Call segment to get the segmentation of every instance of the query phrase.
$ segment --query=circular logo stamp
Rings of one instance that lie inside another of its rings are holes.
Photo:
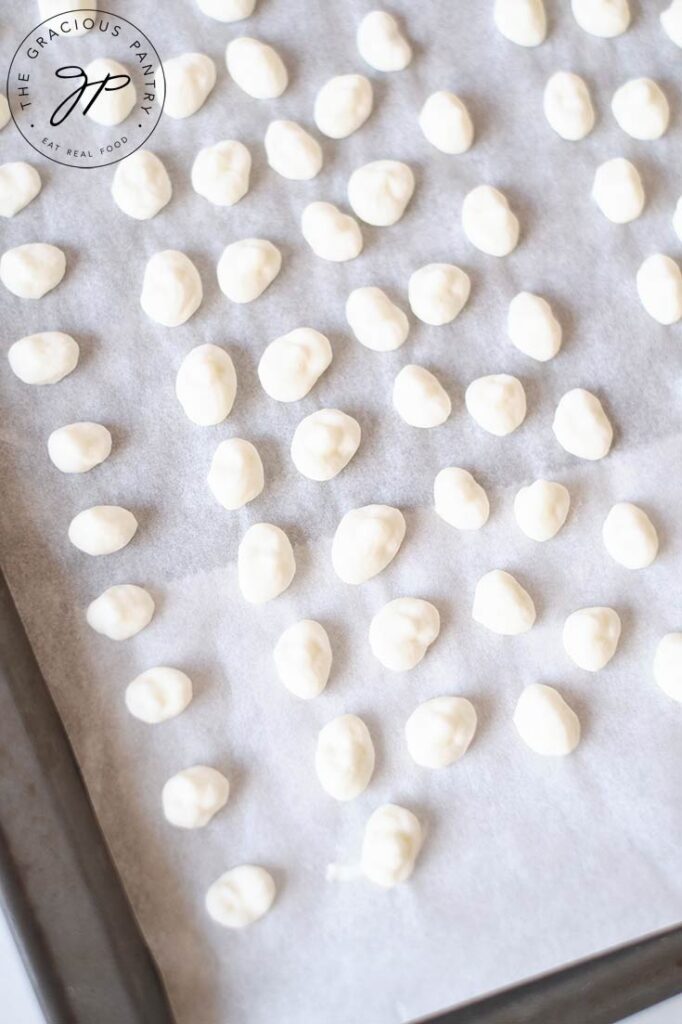
[[[165,95],[165,80],[160,58],[149,38],[130,21],[118,15],[95,9],[67,10],[41,23],[28,34],[17,49],[9,68],[6,94],[13,120],[25,140],[38,152],[53,161],[70,167],[93,168],[116,163],[140,148],[154,131],[162,114]]]

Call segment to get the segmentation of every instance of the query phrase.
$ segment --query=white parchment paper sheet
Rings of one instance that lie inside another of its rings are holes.
[[[548,1],[549,39],[537,51],[518,48],[495,33],[488,1],[393,2],[415,46],[414,64],[403,73],[383,76],[363,66],[354,46],[355,27],[371,0],[309,3],[263,0],[254,18],[226,27],[203,16],[192,0],[108,2],[112,9],[139,23],[165,57],[196,49],[216,59],[219,83],[203,109],[188,121],[163,119],[150,144],[173,175],[173,202],[152,222],[136,223],[118,211],[109,193],[113,170],[70,170],[36,158],[10,124],[0,136],[2,160],[25,159],[39,166],[45,190],[29,208],[2,226],[3,248],[31,241],[58,243],[69,256],[65,282],[38,303],[3,295],[2,348],[35,330],[60,329],[76,335],[83,352],[79,369],[58,386],[35,390],[2,368],[2,562],[69,733],[127,891],[166,980],[180,1024],[387,1023],[433,1011],[675,922],[682,916],[681,709],[655,687],[650,666],[658,637],[682,626],[681,327],[661,328],[640,308],[633,279],[641,260],[655,250],[682,256],[670,219],[682,184],[681,57],[657,24],[662,2],[632,2],[635,23],[624,37],[608,42],[582,33],[565,3]],[[392,229],[363,228],[366,250],[351,264],[332,266],[312,256],[299,232],[300,211],[313,198],[343,203],[350,170],[372,158],[404,158],[414,167],[418,189],[404,219]],[[342,310],[351,287],[379,284],[404,306],[411,270],[430,261],[456,261],[472,275],[472,300],[454,325],[433,329],[414,321],[406,347],[390,355],[366,351],[350,335]],[[261,140],[271,118],[291,117],[310,127],[315,91],[331,74],[368,73],[375,86],[376,110],[362,131],[339,143],[324,141],[325,169],[312,183],[285,182],[267,167]],[[422,819],[428,834],[412,882],[387,893],[361,882],[325,882],[328,861],[356,862],[364,823],[378,803],[403,802]],[[361,588],[345,587],[330,570],[330,536],[345,510],[373,501],[403,508],[409,525],[403,549],[388,570]],[[464,761],[443,773],[419,770],[407,755],[401,730],[416,703],[444,692],[467,695],[479,710],[480,730]],[[377,746],[377,773],[367,793],[346,807],[327,799],[313,773],[317,729],[344,711],[365,716]],[[442,611],[443,633],[421,666],[405,676],[389,675],[373,658],[366,643],[369,619],[384,601],[399,595],[424,596]],[[311,394],[295,406],[274,404],[259,388],[255,366],[267,341],[301,324],[329,334],[335,362]],[[240,386],[233,415],[219,427],[201,430],[186,420],[174,396],[174,376],[185,353],[203,341],[226,345],[235,360]],[[291,434],[302,416],[329,404],[355,414],[364,429],[360,453],[336,480],[319,486],[298,476],[287,455]],[[237,591],[235,561],[238,542],[249,524],[264,520],[282,525],[295,542],[298,571],[290,591],[263,609],[247,607]],[[576,754],[562,761],[544,760],[523,747],[510,721],[521,687],[535,680],[558,685],[581,717],[585,737]],[[336,658],[328,691],[313,703],[296,702],[275,679],[270,651],[283,628],[301,616],[318,618],[330,632]],[[186,250],[203,274],[205,303],[187,325],[171,331],[148,321],[137,302],[146,260],[164,247]],[[244,861],[264,864],[277,878],[278,899],[269,917],[242,935],[221,930],[204,915],[203,892],[222,871]],[[159,794],[166,777],[195,762],[224,768],[234,785],[230,804],[205,830],[182,834],[163,821]],[[552,413],[563,391],[583,385],[600,393],[617,429],[612,455],[592,466],[565,454],[551,434]],[[272,287],[253,305],[234,306],[220,294],[213,269],[225,244],[249,235],[271,238],[283,251],[284,269]],[[496,566],[515,572],[537,601],[538,625],[520,639],[497,638],[470,621],[475,581]],[[199,147],[226,138],[240,138],[253,153],[252,191],[235,208],[219,211],[191,191],[189,169]],[[239,513],[227,514],[213,500],[204,480],[216,444],[230,435],[252,439],[264,458],[267,483],[263,496]],[[522,222],[521,245],[502,262],[473,250],[458,220],[463,195],[484,181],[504,189]],[[597,677],[580,672],[563,653],[560,628],[568,612],[593,604],[612,604],[623,618],[623,640],[613,662]],[[513,436],[497,440],[478,429],[464,410],[463,389],[477,375],[502,371],[518,374],[528,391],[529,418]],[[122,694],[130,678],[157,663],[182,667],[195,681],[196,699],[184,716],[149,728],[127,715]],[[229,80],[222,61],[226,41],[245,32],[277,45],[290,68],[291,86],[278,101],[252,101]],[[548,296],[565,327],[564,349],[552,364],[538,365],[514,350],[505,334],[507,302],[522,288]],[[642,503],[659,527],[662,552],[652,568],[632,574],[611,562],[600,539],[601,522],[618,499]],[[91,633],[83,619],[88,601],[117,581],[144,584],[157,599],[157,614],[147,631],[121,645]],[[438,430],[418,432],[399,421],[389,405],[393,376],[412,360],[435,370],[453,394],[453,416]],[[671,129],[658,143],[636,143],[617,128],[608,106],[615,87],[640,74],[657,78],[672,102]],[[433,477],[441,466],[469,467],[490,491],[490,525],[470,537],[453,532],[430,508]],[[542,86],[558,68],[585,75],[599,116],[591,137],[574,145],[556,137],[542,116]],[[94,561],[70,547],[65,531],[73,514],[96,503],[123,503],[141,520],[136,540],[121,553]],[[511,506],[517,488],[540,475],[566,483],[573,497],[569,522],[556,540],[538,546],[517,530]],[[112,458],[86,477],[65,478],[47,461],[46,438],[53,428],[78,419],[101,420],[115,436]],[[607,223],[589,198],[595,166],[619,154],[634,160],[644,179],[648,202],[642,219],[624,228]],[[426,96],[441,87],[458,91],[473,111],[478,140],[468,155],[439,155],[422,137],[415,119]],[[4,65],[37,14],[29,2],[4,8],[0,42]]]

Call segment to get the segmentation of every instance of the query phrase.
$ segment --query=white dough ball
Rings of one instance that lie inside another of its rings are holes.
[[[405,519],[398,509],[385,505],[367,505],[350,511],[344,515],[337,528],[332,545],[332,564],[336,573],[344,582],[357,585],[367,581],[385,569],[393,559],[402,545],[406,529]]]
[[[140,149],[118,163],[112,183],[112,196],[118,207],[129,216],[138,220],[147,220],[153,218],[172,198],[172,185],[164,164],[155,154],[148,150]]]
[[[395,599],[384,605],[371,621],[369,633],[369,641],[372,652],[382,665],[391,671],[398,672],[409,671],[421,662],[431,644],[436,640],[440,631],[440,616],[436,606],[422,599],[404,597]]]
[[[562,637],[564,649],[569,658],[579,667],[590,672],[596,672],[602,669],[613,657],[616,652],[621,633],[621,621],[616,611],[609,607],[591,607],[580,609],[569,615],[564,624]]]
[[[349,179],[348,188],[349,203],[358,217],[370,225],[379,226],[391,226],[401,219],[412,196],[415,185],[414,174],[407,164],[393,160],[377,160],[362,166],[354,171]]]
[[[592,196],[603,214],[613,223],[622,224],[631,222],[641,215],[645,202],[645,194],[640,175],[635,166],[624,158],[614,158],[603,163],[597,168],[592,189]]]
[[[5,95],[0,92],[0,130],[2,130],[7,124],[11,118],[10,108]]]
[[[354,799],[366,789],[374,772],[375,754],[372,739],[365,723],[358,716],[347,714],[338,717],[327,723],[319,732],[315,756],[315,765],[317,776],[325,792],[337,800],[345,802]]]
[[[164,113],[174,119],[184,119],[194,114],[202,107],[216,83],[216,68],[212,59],[205,54],[190,52],[165,61],[162,66],[165,77],[165,96]],[[163,98],[163,86],[159,92],[159,99]]]
[[[281,251],[271,242],[264,239],[249,238],[232,243],[225,248],[217,266],[217,273],[220,289],[232,302],[243,304],[253,301],[263,293],[279,274],[282,263]]]
[[[191,179],[194,190],[214,205],[225,207],[234,205],[248,192],[251,167],[251,156],[248,149],[240,141],[226,140],[201,149],[194,161],[191,172]]]
[[[204,344],[195,347],[185,356],[177,373],[175,387],[176,395],[187,417],[194,423],[201,426],[212,426],[223,422],[232,410],[236,395],[237,379],[233,362],[229,354],[221,347],[211,344]]]
[[[275,667],[280,680],[287,690],[299,698],[308,700],[317,697],[326,687],[330,674],[332,662],[332,650],[327,633],[321,624],[313,620],[301,620],[288,627],[279,638],[274,650]]]
[[[164,784],[162,792],[162,803],[164,815],[169,823],[179,828],[190,829],[205,827],[214,816],[228,801],[230,790],[229,780],[216,769],[203,765],[197,765],[181,771],[172,777]]]
[[[647,78],[637,78],[627,82],[617,90],[613,97],[611,106],[615,118],[622,130],[635,139],[646,141],[656,140],[665,134],[668,127],[670,111],[666,96],[656,82]]]
[[[277,597],[287,589],[293,580],[296,570],[296,565],[292,545],[284,531],[277,526],[267,523],[256,523],[249,528],[240,543],[238,553],[238,579],[241,592],[246,601],[252,604],[263,604]]]
[[[259,453],[253,444],[240,438],[231,438],[220,443],[213,456],[207,479],[209,487],[215,498],[226,510],[233,511],[241,508],[261,494],[264,487],[264,469]]]
[[[449,524],[460,530],[478,530],[488,521],[490,509],[488,497],[484,489],[467,470],[456,467],[446,467],[438,473],[434,482],[434,503],[436,513]]]
[[[56,287],[63,279],[66,269],[66,258],[64,252],[55,246],[44,243],[29,243],[6,251],[0,260],[0,279],[6,288],[17,297],[25,299],[39,299]]]
[[[513,719],[514,723],[521,738],[531,750],[543,756],[562,756],[571,753],[577,746],[580,740],[581,731],[579,719],[557,690],[549,686],[541,684],[531,684],[524,689],[517,704]]]
[[[245,19],[252,15],[255,9],[257,0],[197,0],[198,5],[202,12],[215,20],[226,23],[231,23]]]
[[[677,202],[672,220],[673,228],[680,241],[682,241],[682,195]]]
[[[598,37],[607,38],[617,37],[625,32],[629,26],[631,17],[628,0],[571,0],[571,5],[574,17],[581,28],[588,33]]]
[[[587,84],[581,77],[572,72],[558,71],[551,76],[545,87],[543,103],[545,116],[551,127],[559,136],[568,141],[579,141],[586,137],[593,129],[595,122],[595,113]]]
[[[325,335],[311,328],[303,327],[294,330],[272,341],[266,348],[258,364],[258,376],[264,391],[272,398],[281,402],[291,402],[299,400],[307,395],[320,377],[330,365],[333,357],[332,349],[328,339]]]
[[[165,250],[152,256],[146,265],[140,302],[145,313],[154,321],[168,327],[174,327],[184,324],[200,307],[203,297],[203,288],[199,273],[193,262],[182,252],[175,250]]]
[[[226,64],[228,72],[237,86],[250,96],[257,99],[268,99],[280,97],[288,86],[288,75],[287,70],[280,56],[273,47],[257,39],[249,37],[238,37],[228,43],[226,51]]]
[[[473,619],[493,632],[502,635],[519,635],[530,630],[536,619],[536,610],[532,599],[513,575],[501,570],[493,570],[484,575],[476,585],[472,614]]]
[[[550,303],[541,296],[527,292],[521,292],[512,299],[508,312],[507,328],[510,339],[516,348],[530,357],[542,362],[550,360],[559,352],[562,342],[562,330],[561,325],[553,313]]]
[[[49,436],[47,444],[50,460],[61,472],[70,474],[85,473],[105,461],[111,452],[112,440],[109,430],[101,424],[86,421],[73,423],[54,430]]]
[[[663,29],[673,43],[682,49],[682,0],[672,0],[669,6],[660,13],[660,21]]]
[[[343,213],[332,203],[316,201],[309,204],[303,211],[301,223],[303,236],[315,254],[323,259],[335,262],[340,262],[355,259],[363,249],[363,239],[360,227],[352,216]]]
[[[461,154],[469,150],[474,140],[474,126],[466,104],[455,94],[444,89],[430,95],[425,102],[419,114],[419,125],[427,141],[442,152],[451,155]]]
[[[282,177],[292,180],[310,180],[318,175],[323,165],[323,154],[320,144],[302,126],[295,122],[287,120],[277,120],[270,123],[266,131],[264,143],[269,165]]]
[[[183,671],[167,667],[155,667],[144,672],[135,678],[127,687],[125,693],[125,701],[128,711],[136,718],[148,724],[158,724],[178,716],[185,710],[191,701],[193,694],[192,681]]]
[[[510,41],[525,47],[536,47],[545,40],[547,30],[546,17],[543,0],[495,0],[494,11],[494,18],[496,26],[502,35]]]
[[[350,461],[357,451],[361,440],[361,428],[357,420],[340,410],[327,408],[319,410],[303,419],[296,428],[291,445],[291,457],[296,468],[303,476],[315,481],[326,481],[335,477]]]
[[[414,364],[404,366],[395,378],[392,397],[394,407],[402,419],[409,425],[420,428],[431,428],[441,425],[449,418],[452,406],[449,396],[434,374],[425,368]]]
[[[219,924],[227,928],[240,929],[257,921],[269,911],[276,894],[276,889],[274,881],[269,873],[261,867],[252,865],[241,865],[226,872],[211,885],[206,894],[205,903],[209,916]]]
[[[411,63],[412,51],[410,44],[403,34],[395,18],[385,11],[375,10],[365,15],[359,25],[356,38],[358,50],[362,58],[375,69],[384,72],[401,71]]]
[[[87,12],[96,11],[98,4],[98,0],[68,0],[68,4],[63,0],[38,0],[38,5],[41,22],[66,12],[64,11],[73,12],[82,11]],[[68,35],[75,36],[81,36],[90,30],[79,24],[77,28],[72,27]]]
[[[465,198],[462,208],[462,223],[465,234],[473,245],[482,252],[497,257],[506,256],[516,248],[519,236],[519,222],[510,208],[506,196],[498,190],[488,185],[481,185],[469,192]]]
[[[151,596],[144,588],[129,584],[111,586],[89,605],[86,612],[86,621],[96,632],[118,641],[126,640],[140,632],[151,622],[156,607]]]
[[[119,551],[131,541],[137,530],[138,522],[131,512],[123,507],[102,505],[92,507],[81,512],[71,521],[68,531],[69,540],[79,550],[92,556],[106,555]]]
[[[43,332],[22,338],[13,344],[8,351],[8,358],[12,371],[24,383],[38,385],[54,384],[60,381],[74,370],[79,360],[79,346],[71,336],[61,332]]]
[[[332,78],[325,83],[317,93],[314,108],[314,120],[319,130],[330,138],[337,139],[348,137],[365,123],[373,109],[373,92],[371,83],[365,76],[357,74],[347,74]]]
[[[402,346],[406,340],[409,332],[409,323],[406,314],[378,287],[361,287],[352,291],[347,300],[345,310],[347,320],[357,340],[366,347],[375,351],[392,351]]]
[[[408,750],[413,760],[422,767],[437,769],[447,767],[459,760],[466,752],[475,734],[477,726],[477,716],[473,705],[465,698],[453,696],[443,696],[428,700],[419,705],[410,716],[405,727],[405,734]]]
[[[416,816],[406,808],[393,804],[385,804],[375,810],[366,824],[362,847],[361,862],[363,873],[368,880],[383,888],[390,888],[408,879],[412,873],[423,841],[422,829]]]
[[[659,544],[658,535],[655,527],[643,509],[630,502],[619,502],[612,507],[603,525],[602,532],[604,544],[608,552],[617,563],[629,569],[637,569],[649,566],[657,556]]]
[[[564,394],[558,403],[553,422],[553,431],[558,442],[566,451],[580,458],[593,461],[603,458],[610,452],[613,436],[613,428],[598,397],[583,388],[576,388]]]
[[[506,436],[518,428],[524,421],[527,409],[525,392],[522,383],[515,377],[504,373],[477,378],[467,388],[465,394],[465,402],[467,410],[478,425],[488,432],[496,436]]]
[[[518,526],[527,537],[540,543],[555,537],[565,523],[570,505],[570,494],[562,484],[541,479],[519,490],[514,500],[514,513]]]
[[[678,702],[682,702],[682,632],[668,633],[661,639],[656,649],[653,666],[654,677],[657,684],[667,695]]]
[[[37,170],[28,163],[20,161],[0,165],[0,216],[10,218],[14,216],[23,209],[40,193],[42,186],[41,178]]]
[[[457,317],[468,301],[471,284],[468,275],[458,267],[452,264],[435,263],[424,266],[413,272],[409,280],[408,291],[408,298],[411,310],[423,322],[433,326],[441,326],[451,322]]]
[[[110,127],[118,125],[125,121],[137,103],[137,94],[135,86],[127,68],[118,61],[107,58],[97,58],[85,67],[85,73],[89,82],[104,81],[109,75],[111,80],[129,78],[129,82],[122,87],[100,91],[85,115],[99,125]],[[80,101],[85,113],[85,107],[92,102],[93,95],[92,91],[86,91]]]
[[[659,323],[666,326],[677,323],[682,317],[682,272],[678,264],[665,254],[654,254],[645,259],[637,272],[636,283],[639,298],[647,313]]]

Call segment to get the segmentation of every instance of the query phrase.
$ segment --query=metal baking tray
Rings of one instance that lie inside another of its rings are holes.
[[[0,898],[48,1024],[172,1024],[173,1017],[161,979],[138,926],[97,821],[71,747],[5,581],[0,572]],[[428,1018],[434,1024],[611,1024],[646,1007],[682,992],[682,926]]]

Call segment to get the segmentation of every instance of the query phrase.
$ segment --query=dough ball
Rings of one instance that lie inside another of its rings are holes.
[[[240,438],[231,438],[220,443],[213,456],[207,480],[210,489],[219,504],[229,511],[240,509],[260,495],[264,487],[264,469],[259,453],[253,444]]]
[[[29,164],[24,162],[13,162],[0,165],[0,216],[10,218],[22,210],[40,193],[42,186],[41,178],[37,170]]]
[[[155,609],[154,601],[146,590],[136,585],[123,584],[110,587],[89,605],[86,614],[87,623],[97,632],[113,640],[122,641],[130,638],[140,632],[151,622]]]
[[[140,302],[144,311],[150,319],[167,327],[174,327],[184,324],[200,307],[203,297],[203,288],[199,273],[193,262],[182,252],[175,250],[166,250],[157,253],[148,261],[145,271]]]
[[[682,0],[673,0],[670,4],[660,15],[660,21],[663,29],[673,43],[682,48]]]
[[[112,196],[118,207],[129,216],[138,220],[148,220],[157,215],[161,209],[167,205],[172,196],[172,185],[165,167],[160,159],[151,151],[140,149],[118,163],[112,183]]]
[[[440,616],[436,607],[427,601],[415,598],[397,598],[387,603],[372,619],[369,632],[369,641],[372,652],[385,668],[395,672],[404,672],[412,669],[421,662],[429,647],[436,639],[440,631]]]
[[[63,279],[66,269],[66,258],[64,252],[55,246],[44,243],[29,243],[6,251],[0,260],[0,279],[6,288],[17,297],[25,299],[39,299],[56,287]]]
[[[88,472],[108,458],[112,447],[112,439],[109,430],[101,424],[86,421],[73,423],[54,430],[49,436],[47,444],[50,460],[61,472],[71,474]]]
[[[559,136],[568,141],[579,141],[586,137],[593,129],[595,122],[595,114],[587,84],[580,76],[571,72],[560,71],[553,74],[546,84],[543,103],[545,116],[551,127]]]
[[[214,816],[228,801],[230,790],[229,780],[216,769],[203,765],[197,765],[178,772],[168,780],[162,788],[162,802],[164,815],[169,823],[179,828],[190,829],[205,827]]]
[[[640,216],[645,204],[645,194],[641,179],[636,167],[626,159],[614,158],[603,163],[597,168],[592,189],[592,196],[603,214],[613,223],[622,224],[630,222]]]
[[[393,389],[393,404],[400,417],[409,425],[420,428],[431,428],[441,425],[449,418],[452,406],[450,398],[434,374],[423,367],[411,364],[404,367],[395,378]]]
[[[127,119],[137,102],[137,92],[128,69],[116,60],[105,58],[97,58],[84,68],[89,82],[102,81],[109,75],[112,79],[119,79],[118,86],[125,77],[130,80],[121,88],[101,91],[87,111],[85,109],[92,101],[94,93],[91,89],[85,92],[80,102],[86,116],[101,126],[112,127],[121,124]]]
[[[524,689],[517,704],[513,720],[519,734],[528,747],[537,753],[546,756],[561,756],[571,753],[579,744],[581,731],[579,719],[557,690],[549,686],[541,684],[531,684]]]
[[[389,226],[398,222],[402,217],[414,191],[415,183],[413,172],[407,164],[393,160],[377,160],[362,166],[354,171],[349,180],[348,187],[349,202],[356,215],[366,223],[376,226]]]
[[[668,256],[661,254],[654,254],[645,259],[638,271],[636,281],[637,290],[641,303],[648,314],[659,323],[666,326],[677,323],[682,317],[682,272],[678,264]]]
[[[516,377],[505,374],[498,374],[478,378],[469,385],[465,394],[466,408],[474,420],[487,432],[496,436],[506,436],[518,428],[524,421],[527,409],[525,392],[522,384]]]
[[[319,696],[327,686],[332,664],[332,650],[328,636],[322,625],[318,622],[306,619],[293,624],[282,633],[274,649],[274,660],[278,677],[288,691],[299,698],[308,700]]]
[[[349,584],[360,584],[374,577],[388,566],[401,547],[406,529],[404,517],[398,509],[385,505],[367,505],[350,511],[344,515],[337,528],[332,545],[332,566],[340,579]]]
[[[127,687],[125,693],[125,701],[128,711],[136,718],[148,724],[157,724],[176,717],[184,711],[191,701],[193,694],[192,682],[186,674],[174,668],[158,667],[148,670],[136,677]]]
[[[372,739],[365,723],[358,716],[347,714],[338,717],[327,723],[319,732],[315,756],[315,765],[317,776],[324,791],[337,800],[345,802],[354,799],[366,789],[371,779],[375,764],[375,753]]]
[[[468,300],[470,292],[470,280],[467,274],[457,266],[451,264],[435,263],[426,265],[413,272],[410,278],[408,288],[408,298],[411,310],[423,322],[433,326],[440,326],[452,322],[459,314]]]
[[[408,751],[415,762],[422,767],[437,769],[447,767],[461,758],[466,752],[475,734],[477,726],[477,716],[473,705],[467,699],[454,696],[443,696],[428,700],[418,706],[408,719],[405,730]]]
[[[528,292],[521,292],[514,297],[509,306],[507,325],[509,337],[515,347],[525,354],[541,362],[550,360],[559,352],[562,342],[562,326],[556,318],[548,301],[542,297]]]
[[[323,165],[323,154],[320,144],[300,125],[290,120],[277,120],[270,123],[265,134],[264,144],[269,165],[284,178],[292,180],[310,180],[318,175]]]
[[[281,251],[269,240],[250,238],[232,243],[225,248],[217,266],[218,282],[221,290],[231,301],[242,304],[253,301],[263,293],[279,274],[282,263]]]
[[[303,419],[296,428],[291,445],[291,457],[296,468],[303,476],[315,481],[327,481],[338,475],[350,461],[357,451],[361,440],[361,425],[352,417],[338,409],[321,409]]]
[[[68,537],[72,544],[81,551],[93,556],[110,554],[122,549],[131,541],[137,530],[138,524],[134,515],[123,507],[102,505],[86,509],[74,517],[68,529]]]
[[[162,63],[165,79],[165,98],[164,113],[175,119],[184,119],[194,114],[202,107],[216,83],[216,69],[213,60],[205,54],[197,53],[186,53]],[[163,97],[163,86],[158,95]]]
[[[365,15],[359,25],[356,38],[358,50],[361,56],[370,66],[379,71],[388,72],[403,70],[411,63],[412,51],[410,44],[401,31],[399,24],[391,14],[377,9]]]
[[[681,242],[682,240],[682,196],[678,199],[672,221],[674,230]]]
[[[658,644],[655,654],[653,667],[654,677],[657,684],[667,695],[678,702],[682,702],[682,633],[678,632],[665,635]]]
[[[268,523],[256,523],[248,529],[239,546],[238,557],[238,575],[240,590],[245,600],[252,604],[263,604],[277,597],[287,589],[293,580],[296,570],[296,566],[293,549],[288,537],[280,528]]]
[[[306,396],[331,363],[333,354],[328,338],[312,328],[302,327],[294,330],[272,341],[266,348],[258,364],[258,375],[264,391],[272,398],[281,402],[295,402]]]
[[[363,873],[368,880],[383,888],[390,888],[408,879],[412,873],[423,841],[422,829],[416,816],[406,808],[393,804],[385,804],[375,810],[366,824],[362,848],[361,861]]]
[[[553,432],[560,445],[568,452],[580,458],[593,461],[605,457],[610,450],[613,437],[613,429],[599,399],[593,393],[581,388],[576,388],[564,394],[558,403],[553,422]]]
[[[518,635],[529,631],[535,622],[536,612],[532,598],[512,575],[502,570],[493,570],[484,575],[476,585],[472,614],[473,619],[493,632],[502,635]]]
[[[79,360],[79,346],[71,336],[61,332],[43,332],[22,338],[13,344],[8,351],[8,359],[13,373],[24,383],[38,385],[54,384],[60,381],[74,370]]]
[[[225,207],[233,206],[248,192],[251,167],[251,156],[248,149],[240,141],[226,140],[200,150],[192,166],[191,179],[194,190],[214,205]]]
[[[236,85],[248,95],[257,99],[270,99],[279,97],[286,90],[288,83],[288,75],[287,70],[280,56],[273,47],[257,39],[245,36],[233,39],[228,43],[226,51],[226,67]]]
[[[617,90],[613,97],[611,106],[615,118],[622,130],[635,139],[646,141],[656,140],[666,133],[668,126],[670,113],[668,101],[661,89],[655,81],[647,78],[637,78],[627,82]]]
[[[243,865],[225,872],[207,891],[205,903],[208,913],[213,920],[227,928],[238,929],[248,926],[261,918],[269,911],[276,894],[275,884],[270,874],[262,867],[251,865]]]
[[[541,542],[551,539],[560,531],[566,520],[570,505],[570,494],[562,484],[541,479],[519,490],[514,500],[514,512],[517,524],[524,534],[531,539]]]
[[[349,136],[362,126],[371,114],[373,106],[373,90],[370,82],[365,76],[357,74],[347,74],[332,78],[325,83],[317,93],[314,108],[314,120],[319,130],[325,135],[334,139],[341,139]]]
[[[197,0],[198,5],[202,12],[215,20],[226,23],[231,23],[245,19],[252,15],[256,6],[256,0]]]
[[[198,345],[186,355],[181,364],[176,377],[176,395],[187,417],[194,423],[201,426],[212,426],[223,422],[232,410],[236,395],[237,379],[233,362],[229,354],[221,347],[211,344]]]
[[[64,0],[38,0],[38,6],[41,21],[63,14],[66,10],[70,12],[83,11],[90,12],[97,9],[98,4],[98,0],[69,0],[68,4],[65,9],[65,4]],[[90,29],[84,28],[80,22],[77,28],[71,28],[69,35],[74,36],[80,36],[85,34]]]
[[[11,118],[10,108],[5,95],[0,92],[0,130],[2,130],[7,124]]]
[[[506,195],[491,186],[481,185],[469,192],[465,198],[462,209],[462,225],[465,233],[471,243],[478,249],[487,254],[498,257],[506,256],[516,248],[519,236],[519,222],[510,208]]]
[[[323,259],[335,262],[340,262],[355,259],[363,249],[363,237],[358,223],[352,216],[343,213],[332,203],[316,201],[309,204],[303,211],[301,223],[303,236],[315,254]]]
[[[623,34],[629,26],[631,17],[628,0],[571,0],[571,6],[575,19],[581,28],[588,33],[598,37],[612,38]]]
[[[629,502],[619,502],[612,507],[603,525],[602,536],[607,551],[616,562],[629,569],[639,569],[649,566],[655,559],[658,552],[659,542],[656,529],[647,514],[638,506]]]
[[[502,35],[510,41],[525,47],[536,47],[545,40],[547,30],[546,17],[543,0],[495,0],[494,11],[494,18],[496,26]]]
[[[467,470],[456,467],[448,467],[438,473],[434,482],[434,503],[437,514],[449,524],[460,530],[478,530],[488,521],[490,509],[488,497],[484,489]]]
[[[360,287],[351,292],[346,303],[346,318],[357,340],[366,347],[375,351],[392,351],[402,346],[406,340],[409,332],[409,323],[406,314],[378,287]]]
[[[577,610],[566,619],[563,629],[563,645],[567,655],[578,667],[590,672],[596,672],[602,669],[613,657],[616,652],[621,632],[621,620],[614,609],[607,607],[590,607]]]

